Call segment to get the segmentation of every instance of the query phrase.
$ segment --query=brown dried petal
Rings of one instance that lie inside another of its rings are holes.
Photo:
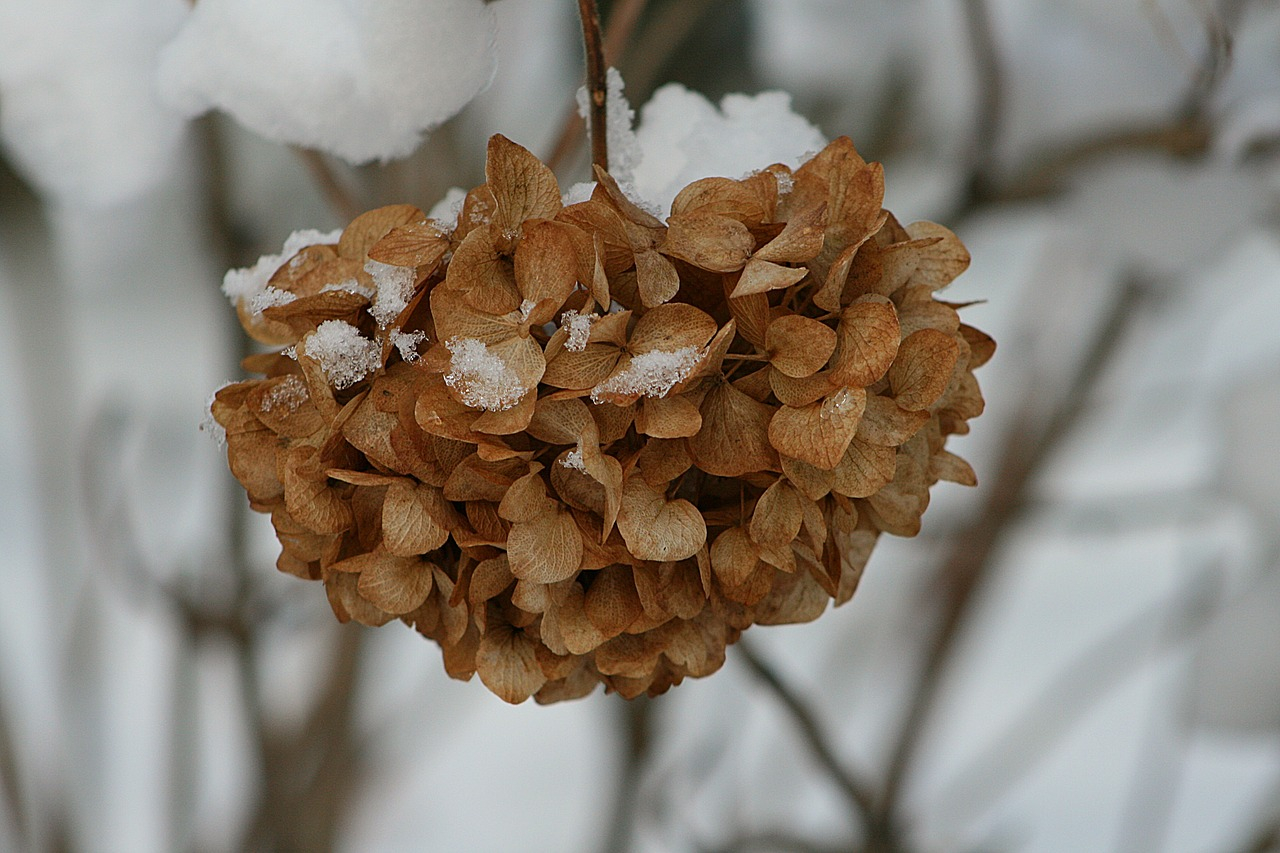
[[[691,503],[682,499],[668,500],[662,491],[651,486],[641,476],[632,476],[624,483],[621,507],[617,520],[617,525],[631,553],[639,559],[661,561],[681,560],[694,556],[706,542],[706,526],[701,514]]]
[[[856,436],[833,471],[832,491],[847,497],[856,498],[868,497],[892,481],[896,472],[897,454],[894,448],[869,443]]]
[[[837,333],[818,320],[794,314],[780,317],[769,325],[766,335],[766,349],[772,365],[787,376],[798,378],[810,376],[825,366],[835,349],[837,338]]]
[[[805,267],[789,267],[763,260],[758,255],[747,262],[738,281],[730,295],[731,298],[763,293],[786,288],[798,283],[809,273]]]
[[[686,214],[669,217],[666,238],[660,249],[664,254],[681,259],[699,268],[715,272],[732,272],[743,268],[754,250],[754,240],[745,225],[733,219],[713,214]]]
[[[389,487],[382,508],[382,529],[384,546],[391,555],[404,556],[425,554],[442,546],[448,538],[448,530],[435,519],[444,515],[444,498],[439,489],[401,478]]]
[[[886,374],[898,352],[900,339],[899,324],[893,304],[887,298],[871,295],[860,298],[843,311],[837,329],[837,343],[832,362],[832,380],[840,384],[861,387],[872,385]]]
[[[770,442],[781,454],[799,459],[823,470],[830,470],[838,464],[856,433],[865,403],[866,395],[863,389],[845,388],[824,399],[799,408],[783,406],[772,416],[768,432]]]
[[[436,225],[429,222],[417,222],[395,227],[369,249],[368,258],[379,262],[398,266],[419,268],[420,274],[428,275],[432,272],[449,248],[451,242],[449,236],[440,232]]]
[[[507,625],[491,625],[480,640],[475,659],[476,671],[483,683],[500,698],[511,704],[518,704],[529,698],[545,684],[546,678],[537,661],[534,641],[522,631],[514,629]]]
[[[920,411],[928,408],[943,394],[950,380],[960,347],[952,337],[933,329],[924,329],[909,336],[901,344],[897,357],[889,371],[889,380],[898,405],[908,411]]]
[[[701,407],[702,427],[697,434],[688,440],[687,448],[691,457],[700,469],[715,476],[738,477],[750,472],[774,469],[777,464],[777,455],[768,438],[769,421],[773,414],[772,408],[757,401],[730,384],[721,382],[715,385],[704,399]]]
[[[615,564],[599,571],[585,595],[584,610],[588,618],[605,637],[614,637],[626,630],[644,613],[630,567]]]
[[[501,237],[510,238],[517,234],[525,220],[534,218],[553,219],[562,207],[561,196],[558,184],[552,171],[528,150],[498,133],[489,139],[485,174],[496,206],[493,223]]]
[[[544,513],[529,521],[513,524],[507,542],[508,556],[512,573],[516,578],[541,583],[553,583],[571,578],[580,570],[583,554],[583,543],[573,516],[561,507]]]
[[[363,262],[371,248],[395,227],[425,220],[423,212],[415,206],[406,204],[396,204],[378,208],[364,213],[355,218],[347,227],[341,236],[338,246],[338,256]]]
[[[416,609],[425,601],[433,586],[432,565],[412,557],[394,556],[388,554],[367,565],[359,574],[358,590],[362,596],[382,610],[395,615],[403,615]]]

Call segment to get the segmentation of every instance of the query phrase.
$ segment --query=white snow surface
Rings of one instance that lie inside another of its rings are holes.
[[[213,108],[224,110],[245,126],[274,141],[327,151],[356,164],[407,156],[420,144],[424,133],[451,117],[488,84],[493,74],[494,15],[481,0],[277,0],[266,4],[256,0],[200,0],[182,30],[161,55],[158,81],[163,98],[192,117]]]
[[[327,233],[312,229],[296,230],[287,238],[280,254],[263,256],[251,267],[230,270],[225,273],[222,288],[224,294],[234,303],[245,301],[254,313],[259,313],[272,305],[283,304],[289,300],[280,301],[280,297],[268,294],[268,282],[281,265],[307,246],[336,243],[342,234],[341,228]]]
[[[591,399],[599,404],[607,394],[663,397],[677,384],[687,378],[698,364],[701,352],[700,347],[688,346],[671,352],[656,350],[639,354],[633,357],[625,369],[611,376],[591,390]]]
[[[630,179],[639,195],[651,205],[667,212],[680,189],[695,180],[711,176],[739,178],[778,162],[794,168],[827,144],[823,134],[806,119],[791,110],[791,96],[782,92],[764,92],[754,96],[733,93],[724,97],[718,108],[704,97],[676,83],[661,87],[643,108],[636,136],[641,155]]]
[[[515,407],[529,389],[523,386],[513,370],[499,355],[490,351],[484,342],[467,338],[453,338],[445,344],[452,356],[450,371],[445,375],[445,382],[459,393],[465,405],[490,411],[501,411]]]
[[[356,327],[342,320],[329,320],[320,324],[316,331],[305,339],[303,352],[318,362],[326,377],[337,390],[351,386],[378,368],[381,363],[381,349],[376,342],[362,336]]]
[[[25,0],[0,0],[0,140],[13,162],[37,188],[63,205],[91,208],[111,207],[134,198],[163,179],[170,171],[184,128],[183,118],[156,98],[152,80],[159,50],[179,27],[188,6],[183,0],[43,0],[34,4]]]
[[[370,312],[380,325],[384,327],[393,321],[407,306],[414,293],[416,273],[415,268],[392,265],[369,259],[363,268],[373,279],[377,289]]]

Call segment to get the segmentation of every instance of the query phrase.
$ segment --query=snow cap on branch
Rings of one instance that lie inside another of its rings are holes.
[[[494,70],[494,18],[483,0],[235,0],[200,0],[180,33],[161,55],[159,83],[162,96],[187,114],[196,115],[213,108],[223,109],[249,128],[275,141],[328,151],[353,163],[402,157],[414,151],[426,132],[454,115],[489,83]]]

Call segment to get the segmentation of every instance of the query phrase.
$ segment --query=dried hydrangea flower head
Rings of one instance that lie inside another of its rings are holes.
[[[603,170],[590,200],[564,207],[554,175],[525,149],[498,135],[490,141],[485,184],[470,191],[451,231],[406,205],[364,213],[343,231],[260,264],[257,285],[231,291],[249,334],[290,350],[250,358],[245,367],[266,376],[219,390],[212,413],[226,431],[230,465],[256,509],[270,514],[281,544],[280,570],[323,583],[337,618],[378,626],[397,618],[442,645],[447,672],[464,680],[474,673],[503,700],[549,702],[586,695],[600,684],[627,697],[661,693],[686,677],[710,675],[749,625],[805,622],[851,597],[879,534],[916,535],[935,481],[976,482],[971,468],[943,446],[984,408],[973,370],[991,357],[995,344],[934,295],[968,266],[968,254],[951,231],[928,222],[904,226],[882,208],[883,174],[842,137],[794,171],[775,165],[741,180],[706,178],[683,189],[665,223],[636,205]]]

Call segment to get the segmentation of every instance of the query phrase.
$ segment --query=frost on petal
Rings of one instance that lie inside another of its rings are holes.
[[[583,450],[580,444],[574,449],[569,451],[561,461],[561,463],[564,467],[574,469],[583,473],[588,473],[586,465],[583,456]]]
[[[726,95],[718,108],[702,96],[677,84],[669,84],[659,89],[643,108],[636,134],[641,156],[634,172],[634,186],[644,199],[666,211],[681,188],[696,180],[710,176],[737,177],[759,169],[761,164],[782,163],[794,168],[826,144],[820,131],[804,118],[792,111],[790,96],[781,92],[767,92],[752,96],[741,94]]]
[[[500,356],[490,351],[485,343],[475,339],[453,338],[445,344],[452,356],[450,370],[445,376],[445,383],[458,392],[465,405],[490,411],[502,411],[516,406],[527,391],[512,368],[504,362]]]
[[[271,412],[279,408],[283,408],[291,413],[296,412],[298,408],[310,399],[309,391],[305,382],[299,377],[291,374],[287,376],[262,397],[260,408],[263,413]]]
[[[405,156],[417,147],[424,133],[454,115],[490,82],[494,68],[494,13],[482,0],[381,0],[375,3],[346,0],[199,0],[177,37],[161,53],[158,84],[163,98],[190,116],[215,108],[226,111],[244,125],[274,141],[330,151],[354,163]]]
[[[528,319],[537,304],[535,301],[526,299],[522,301],[519,307],[519,312],[521,321],[529,320]]]
[[[416,272],[414,268],[397,266],[369,259],[364,266],[364,270],[372,277],[377,288],[373,303],[369,310],[380,326],[386,326],[398,316],[407,306],[413,295],[416,282]]]
[[[232,381],[227,381],[218,386],[208,395],[203,416],[198,426],[199,430],[209,435],[215,442],[219,448],[225,448],[227,443],[226,430],[216,419],[211,411],[218,393],[224,389],[236,383]]]
[[[687,378],[698,364],[701,356],[701,348],[694,346],[689,346],[670,352],[658,350],[642,353],[633,357],[625,369],[613,375],[592,389],[591,395],[593,402],[600,403],[610,396],[629,397],[639,396],[663,397],[677,384]]]
[[[318,362],[328,381],[338,390],[346,388],[358,382],[381,365],[381,350],[376,342],[362,336],[357,328],[342,320],[331,320],[321,323],[314,333],[305,339],[303,353]]]
[[[268,282],[277,270],[300,250],[312,245],[337,243],[342,230],[325,233],[312,228],[293,232],[285,242],[280,254],[262,256],[253,266],[230,270],[225,274],[222,287],[223,292],[233,303],[244,302],[256,314],[273,305],[284,304],[290,300],[261,302],[261,307],[257,307],[259,298],[268,288]],[[280,297],[266,297],[268,301]]]
[[[410,363],[416,361],[420,356],[418,352],[418,346],[426,340],[427,336],[425,332],[419,330],[407,334],[397,329],[391,332],[389,336],[392,344],[396,346],[403,360]]]
[[[293,293],[269,286],[254,295],[249,301],[250,312],[255,316],[259,315],[268,308],[287,304],[296,300],[297,296]]]
[[[362,285],[356,279],[352,278],[339,283],[333,284],[328,284],[321,288],[321,293],[335,291],[341,291],[353,293],[366,297],[372,301],[375,295],[374,291],[369,288]]]
[[[597,313],[581,314],[573,310],[567,310],[561,317],[561,327],[568,331],[568,337],[565,343],[565,349],[571,352],[583,352],[588,342],[592,324],[598,317]]]

